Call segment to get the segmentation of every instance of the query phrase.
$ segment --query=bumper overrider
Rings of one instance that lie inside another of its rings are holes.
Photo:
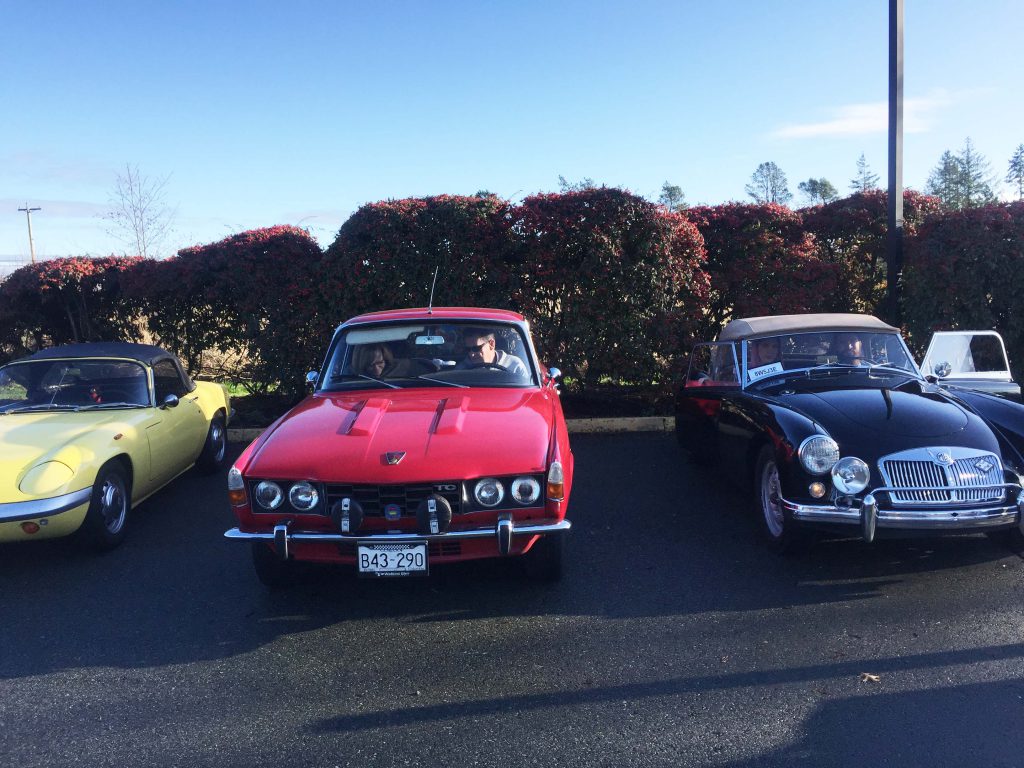
[[[1024,491],[1019,484],[1008,483],[988,486],[975,486],[972,490],[1004,490],[1004,501],[984,504],[942,505],[901,508],[880,505],[879,498],[888,501],[895,492],[948,491],[948,488],[921,487],[880,487],[872,489],[859,500],[853,500],[849,505],[800,503],[779,498],[784,510],[795,522],[814,525],[859,526],[862,538],[867,542],[873,542],[877,529],[888,529],[924,533],[968,533],[1018,525],[1024,533]]]
[[[571,522],[564,519],[556,522],[544,523],[515,524],[510,515],[502,515],[493,526],[426,534],[414,532],[379,533],[365,533],[361,534],[295,530],[286,523],[276,524],[272,532],[247,532],[235,527],[224,534],[227,539],[237,541],[261,541],[272,542],[276,553],[283,560],[289,559],[289,547],[291,543],[341,543],[348,542],[361,544],[439,542],[445,541],[491,539],[496,540],[499,554],[504,556],[511,553],[513,537],[561,534],[570,531]]]

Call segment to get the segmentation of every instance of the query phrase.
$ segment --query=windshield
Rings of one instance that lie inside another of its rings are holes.
[[[318,388],[330,391],[372,387],[399,388],[411,386],[490,387],[523,387],[537,384],[536,369],[527,340],[516,325],[468,321],[462,322],[361,325],[346,329],[336,337]]]
[[[16,362],[0,368],[0,413],[33,410],[78,410],[86,408],[148,406],[150,402],[148,381],[145,369],[140,364],[128,361],[101,359],[80,359],[76,360],[47,360]]]
[[[763,337],[743,342],[745,354],[745,382],[749,384],[779,376],[791,371],[801,371],[859,369],[875,372],[901,373],[921,377],[899,334],[852,331],[797,333]]]

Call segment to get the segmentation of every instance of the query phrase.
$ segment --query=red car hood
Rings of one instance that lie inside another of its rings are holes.
[[[545,471],[552,430],[553,409],[550,391],[535,389],[459,389],[425,389],[319,394],[307,398],[279,421],[256,447],[243,472],[249,477],[377,484],[404,483]],[[397,464],[389,465],[386,453],[406,453]]]

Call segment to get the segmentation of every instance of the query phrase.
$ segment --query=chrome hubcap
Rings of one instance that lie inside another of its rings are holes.
[[[218,423],[214,423],[211,427],[211,438],[216,447],[215,460],[219,462],[223,460],[226,450],[225,430],[222,425]]]
[[[124,524],[127,512],[127,496],[124,487],[118,478],[110,477],[105,480],[100,494],[101,512],[106,530],[111,534],[119,533]]]
[[[761,481],[761,498],[763,514],[770,534],[775,538],[781,537],[784,527],[784,520],[781,502],[781,491],[778,470],[774,461],[769,461],[764,465]]]

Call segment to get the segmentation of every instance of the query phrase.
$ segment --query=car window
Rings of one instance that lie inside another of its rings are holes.
[[[24,406],[36,408],[105,405],[150,405],[148,382],[145,370],[140,364],[128,361],[91,358],[83,359],[29,361],[11,364],[0,369],[0,408],[12,409]]]
[[[321,384],[324,389],[348,389],[378,386],[398,387],[409,386],[475,386],[518,387],[534,385],[537,380],[537,369],[528,340],[517,326],[511,324],[463,321],[465,322],[387,324],[359,326],[342,331],[335,340]]]
[[[739,370],[734,343],[719,343],[700,344],[692,351],[685,387],[739,386]]]
[[[933,339],[924,362],[925,373],[935,373],[943,377],[950,376],[981,374],[999,374],[1008,375],[1008,367],[1004,349],[999,337],[992,333],[937,333]]]
[[[162,360],[153,365],[154,383],[157,403],[162,403],[168,395],[174,395],[180,398],[187,394],[189,390],[174,363],[169,360]]]

